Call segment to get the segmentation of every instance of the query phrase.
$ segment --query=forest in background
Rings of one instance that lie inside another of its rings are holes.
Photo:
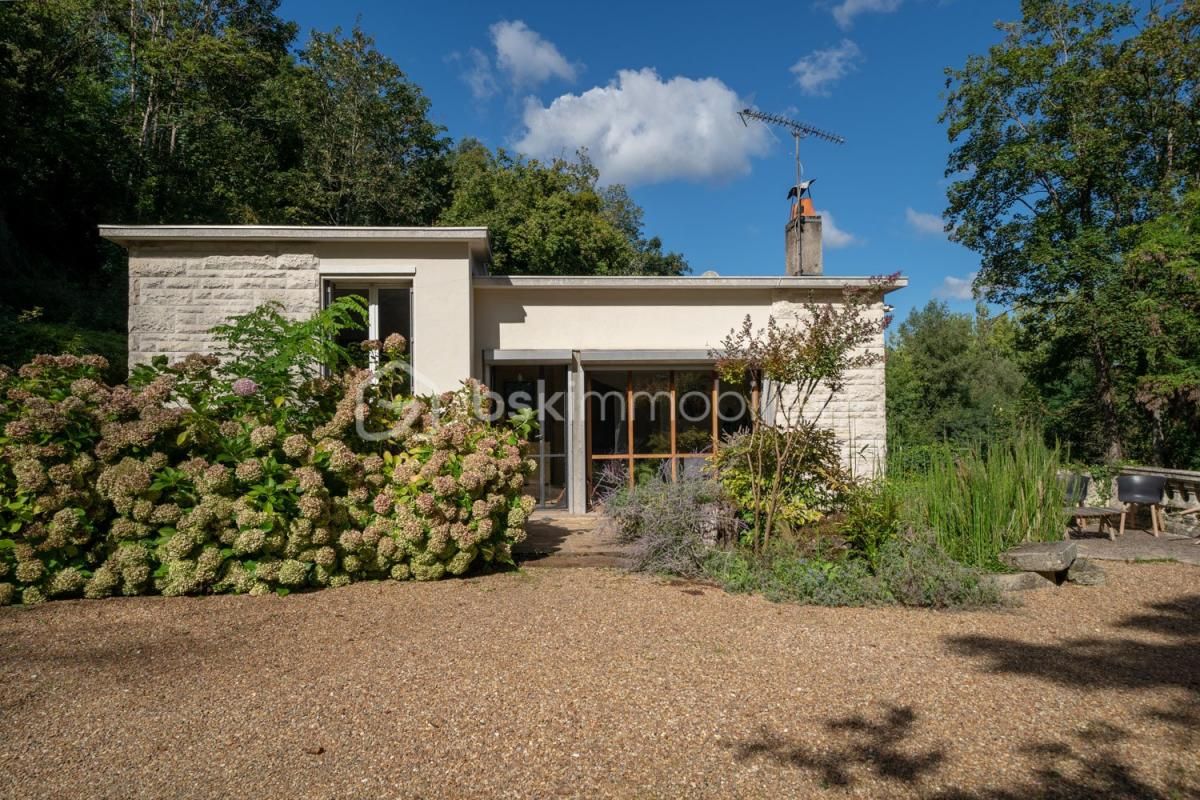
[[[101,352],[113,362],[113,378],[124,376],[126,300],[124,253],[97,238],[97,223],[282,223],[338,225],[486,225],[492,231],[495,272],[542,274],[685,274],[687,262],[644,233],[642,211],[621,185],[602,187],[586,153],[542,164],[466,139],[454,143],[430,117],[430,101],[362,30],[300,33],[271,0],[33,0],[0,5],[0,286],[0,363],[15,364],[40,351]],[[949,138],[947,232],[979,257],[976,314],[960,314],[936,303],[914,312],[888,340],[888,413],[894,452],[984,440],[1030,425],[1088,464],[1136,462],[1200,469],[1200,2],[1179,0],[1141,7],[1099,0],[1022,0],[1020,20],[1000,24],[1001,42],[946,73],[944,118]]]
[[[989,305],[976,315],[954,314],[937,304],[915,312],[893,336],[889,354],[889,420],[895,444],[907,448],[993,437],[1015,425],[1032,426],[1065,445],[1074,460],[1090,464],[1141,463],[1200,470],[1200,92],[1200,3],[1190,0],[1134,5],[1100,0],[1022,0],[1022,19],[1000,24],[1001,42],[946,73],[944,122],[950,142],[946,220],[949,237],[979,255],[974,294]]]
[[[125,253],[98,238],[96,226],[102,222],[140,224],[487,225],[492,231],[496,272],[570,274],[682,274],[689,268],[680,254],[663,252],[660,240],[642,235],[642,211],[621,185],[602,186],[585,153],[544,163],[489,149],[474,139],[453,142],[430,117],[430,101],[362,30],[313,32],[301,41],[297,25],[278,16],[278,0],[33,0],[0,5],[0,187],[0,363],[16,364],[41,351],[101,352],[112,360],[114,376],[124,376],[126,305]]]

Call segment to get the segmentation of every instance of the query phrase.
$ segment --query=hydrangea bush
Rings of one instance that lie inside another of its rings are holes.
[[[534,501],[520,492],[534,464],[524,456],[529,422],[493,423],[486,420],[485,391],[476,381],[436,398],[407,396],[403,371],[372,373],[350,367],[331,379],[317,373],[301,376],[276,398],[262,396],[265,387],[284,385],[278,376],[244,375],[233,380],[219,358],[195,355],[173,365],[161,360],[137,371],[129,385],[107,386],[100,377],[107,366],[99,356],[40,356],[16,372],[0,368],[0,604],[38,602],[52,597],[103,597],[118,594],[281,593],[380,578],[430,580],[464,573],[474,565],[511,563],[511,545],[521,540]],[[361,438],[355,417],[391,436]],[[403,340],[391,339],[383,356],[402,360]]]

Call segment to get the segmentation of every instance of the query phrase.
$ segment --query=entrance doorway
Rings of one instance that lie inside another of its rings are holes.
[[[567,509],[569,488],[567,369],[566,365],[517,365],[505,364],[492,367],[491,387],[503,398],[505,412],[511,416],[526,408],[533,409],[539,424],[533,437],[530,456],[538,463],[535,472],[526,480],[525,493],[534,497],[539,509]]]

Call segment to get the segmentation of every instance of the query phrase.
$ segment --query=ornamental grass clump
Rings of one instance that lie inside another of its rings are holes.
[[[1060,541],[1065,529],[1065,497],[1058,476],[1062,464],[1057,448],[1048,447],[1036,433],[1022,430],[1009,439],[989,443],[986,448],[978,444],[960,453],[947,448],[933,451],[927,471],[907,479],[903,485],[909,516],[914,527],[935,532],[940,546],[950,557],[966,565],[1000,571],[999,553],[1026,541]]]
[[[487,421],[483,387],[474,382],[436,398],[409,397],[400,369],[392,379],[350,367],[330,377],[314,372],[292,376],[302,387],[265,372],[286,370],[287,358],[263,355],[236,360],[254,373],[233,379],[217,357],[194,355],[172,365],[162,360],[137,368],[129,386],[107,386],[100,377],[107,366],[96,356],[41,356],[16,372],[0,369],[0,604],[40,602],[52,598],[148,594],[263,593],[338,586],[365,579],[429,580],[462,573],[479,564],[511,564],[511,546],[522,539],[533,501],[521,492],[534,463],[524,456],[529,420],[512,425]],[[261,332],[293,324],[323,337],[328,325],[252,319],[264,310],[250,314],[254,336],[229,336],[231,341],[317,352],[291,332],[274,338]],[[365,440],[358,429],[360,419],[397,435]],[[385,356],[402,359],[403,340],[388,341]],[[258,393],[283,386],[288,388],[271,399]]]

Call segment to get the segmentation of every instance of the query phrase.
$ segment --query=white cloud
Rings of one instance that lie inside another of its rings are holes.
[[[853,24],[854,18],[861,14],[870,12],[879,13],[888,13],[895,12],[900,6],[903,0],[843,0],[832,7],[831,12],[838,25],[843,29],[849,29]]]
[[[945,233],[945,222],[942,217],[929,213],[917,211],[910,207],[906,211],[906,218],[908,225],[920,234],[941,235]]]
[[[490,96],[497,91],[497,85],[490,62],[486,54],[475,48],[471,48],[467,55],[470,63],[467,69],[461,76],[467,84],[475,98],[482,99]]]
[[[829,95],[829,86],[857,69],[857,63],[862,60],[861,49],[850,39],[843,39],[839,45],[815,51],[799,59],[791,68],[797,84],[806,95]]]
[[[507,74],[515,87],[534,87],[555,77],[571,83],[576,79],[577,69],[559,51],[556,46],[531,29],[521,20],[497,22],[490,27],[491,37],[496,50],[496,65]]]
[[[940,298],[955,300],[971,300],[973,296],[973,284],[977,274],[972,272],[965,279],[953,276],[945,276],[942,285],[935,290],[934,294]]]
[[[766,153],[772,140],[765,125],[743,126],[736,113],[746,105],[733,90],[716,78],[694,79],[678,77],[663,81],[654,69],[621,70],[613,82],[581,93],[562,95],[545,107],[535,98],[528,98],[523,117],[525,131],[515,148],[528,155],[543,158],[572,153],[585,146],[605,182],[652,183],[675,179],[706,180],[725,178],[749,172],[751,157]]]
[[[826,210],[817,210],[817,214],[822,217],[822,243],[832,249],[838,249],[848,247],[859,242],[857,237],[839,228],[836,224],[832,214]]]

